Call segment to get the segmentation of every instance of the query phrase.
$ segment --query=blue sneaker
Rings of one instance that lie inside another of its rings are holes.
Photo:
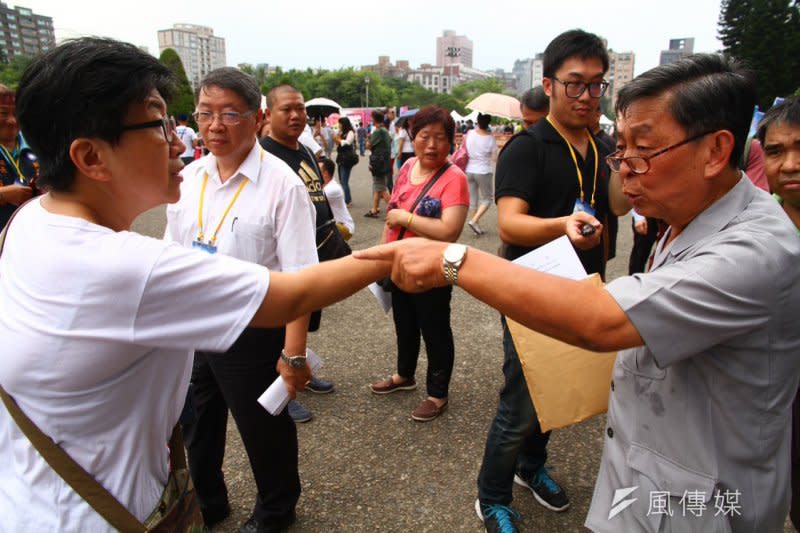
[[[311,377],[313,378],[306,384],[305,390],[315,393],[320,394],[325,394],[330,393],[334,391],[334,385],[332,382],[315,377]]]
[[[498,504],[482,505],[477,498],[475,504],[476,515],[483,521],[486,533],[519,533],[513,521],[520,519],[520,514],[516,511],[507,506]]]
[[[550,475],[546,467],[543,466],[530,477],[525,476],[519,471],[514,477],[515,483],[531,490],[536,500],[543,506],[553,511],[560,512],[569,508],[570,503],[566,493]]]
[[[290,415],[293,420],[297,423],[304,423],[310,421],[312,418],[312,413],[306,408],[301,404],[295,400],[290,400],[287,407]]]

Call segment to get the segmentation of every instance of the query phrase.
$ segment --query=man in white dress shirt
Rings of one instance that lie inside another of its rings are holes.
[[[314,210],[304,185],[284,162],[263,150],[255,138],[260,118],[260,92],[254,79],[235,68],[225,67],[209,72],[197,93],[195,118],[210,154],[184,168],[180,202],[168,207],[167,239],[211,253],[225,254],[268,267],[272,271],[295,271],[317,263]],[[190,467],[207,526],[223,520],[230,511],[222,469],[228,408],[234,416],[249,458],[258,490],[252,517],[241,527],[240,532],[282,531],[295,521],[295,507],[300,494],[296,427],[286,410],[274,418],[255,401],[277,376],[276,365],[283,352],[288,357],[305,353],[308,314],[279,329],[246,330],[226,353],[195,352],[190,399],[196,417],[184,427]]]

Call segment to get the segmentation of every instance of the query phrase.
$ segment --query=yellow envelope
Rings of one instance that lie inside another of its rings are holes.
[[[530,394],[543,432],[575,424],[607,411],[612,370],[617,353],[598,353],[573,346],[534,331],[510,319],[506,318],[519,357]],[[602,287],[602,280],[596,273],[583,281]]]

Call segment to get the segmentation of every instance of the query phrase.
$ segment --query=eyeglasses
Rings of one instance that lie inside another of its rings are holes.
[[[588,88],[590,97],[595,98],[599,98],[603,96],[610,83],[604,81],[600,82],[594,82],[588,83],[572,81],[563,81],[557,78],[553,77],[551,78],[565,86],[565,92],[567,97],[576,99],[581,97],[581,96]]]
[[[218,117],[222,124],[228,126],[235,126],[241,123],[243,119],[255,113],[255,111],[251,110],[244,113],[234,112],[229,112],[215,113],[203,111],[197,111],[193,113],[193,117],[198,124],[210,124]]]
[[[667,152],[701,138],[713,132],[714,131],[708,131],[690,137],[682,141],[667,147],[647,156],[639,156],[621,157],[618,151],[606,157],[606,161],[611,169],[616,172],[620,170],[622,162],[625,162],[628,167],[633,174],[644,174],[648,172],[650,168],[650,160]]]
[[[176,124],[173,118],[164,117],[158,120],[151,121],[123,126],[122,131],[145,129],[157,127],[161,127],[165,138],[168,143],[172,142],[175,136],[176,130]]]

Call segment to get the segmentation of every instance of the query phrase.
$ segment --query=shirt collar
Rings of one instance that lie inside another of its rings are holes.
[[[258,182],[262,157],[261,153],[263,149],[254,137],[252,148],[231,178],[235,178],[240,175],[254,183]],[[218,182],[220,181],[216,158],[213,154],[209,154],[205,162],[204,169],[210,178],[214,179]]]
[[[720,198],[695,217],[675,239],[669,249],[669,254],[674,256],[682,252],[702,239],[719,232],[744,211],[748,204],[752,201],[757,189],[747,177],[740,173],[740,178],[737,184]]]

